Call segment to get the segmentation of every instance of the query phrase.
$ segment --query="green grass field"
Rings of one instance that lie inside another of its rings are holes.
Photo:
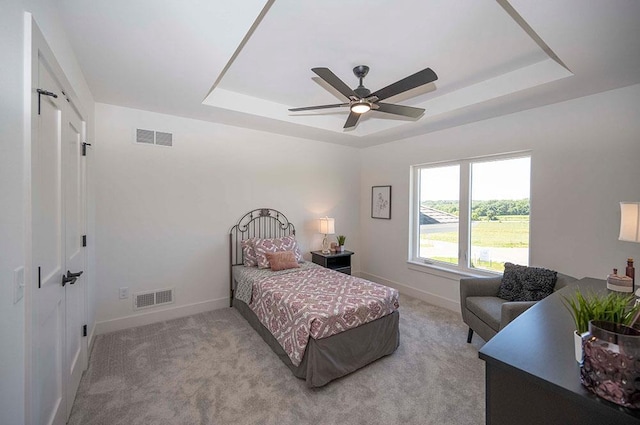
[[[471,234],[471,244],[476,247],[499,248],[528,248],[529,244],[529,225],[528,216],[498,216],[499,219],[494,221],[479,221],[473,222]],[[433,246],[432,241],[440,241],[458,244],[457,232],[445,232],[447,233],[425,234],[421,234],[421,247],[426,248]],[[474,259],[472,262],[472,267],[488,270],[504,271],[504,263],[496,261],[491,262]],[[458,259],[453,257],[432,257],[433,260],[454,264],[458,264]]]
[[[521,221],[528,222],[529,220],[529,216],[515,215],[504,215],[500,216],[497,216],[498,220],[496,221],[503,221],[501,222],[508,221]]]
[[[479,260],[476,261],[472,261],[472,267],[487,270],[499,271],[500,272],[504,271],[504,262],[490,262]],[[433,260],[454,264],[458,264],[458,259],[450,257],[433,257]]]
[[[475,246],[492,247],[517,248],[527,248],[529,245],[529,221],[492,221],[484,222],[475,222],[471,231],[471,244]]]
[[[499,220],[495,221],[479,221],[473,222],[471,234],[471,241],[472,245],[477,246],[503,248],[527,248],[529,245],[529,227],[528,216],[499,216]],[[434,240],[446,242],[457,243],[458,240],[456,232],[430,234],[428,238],[426,234],[421,234],[421,246],[428,246],[428,239]]]

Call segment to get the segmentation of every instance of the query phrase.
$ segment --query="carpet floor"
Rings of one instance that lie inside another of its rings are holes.
[[[396,352],[319,389],[307,389],[304,381],[294,377],[291,373],[236,310],[230,308],[97,336],[88,368],[82,379],[69,421],[70,425],[212,424],[485,424],[484,362],[478,358],[478,349],[484,342],[475,335],[473,344],[466,344],[467,328],[456,313],[403,295],[400,310],[400,346]]]

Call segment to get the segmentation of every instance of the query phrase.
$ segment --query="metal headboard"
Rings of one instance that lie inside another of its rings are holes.
[[[232,266],[243,264],[243,253],[240,241],[251,238],[275,238],[292,235],[295,235],[295,227],[287,218],[284,214],[274,209],[268,208],[259,208],[251,211],[247,213],[231,228],[229,236],[230,268],[230,306],[232,306],[234,296]]]

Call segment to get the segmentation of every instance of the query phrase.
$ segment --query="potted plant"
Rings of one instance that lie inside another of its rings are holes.
[[[631,295],[625,295],[620,293],[612,292],[605,294],[590,294],[586,297],[578,290],[573,298],[564,298],[564,304],[572,315],[576,328],[575,332],[576,348],[576,361],[581,362],[581,357],[582,339],[588,334],[590,321],[604,321],[622,325],[630,325],[635,315],[640,309],[640,305],[634,306],[635,298]]]
[[[631,384],[640,379],[640,371],[631,366],[640,362],[640,330],[633,327],[640,315],[640,304],[636,303],[633,295],[614,292],[603,294],[589,294],[585,296],[578,290],[573,298],[564,298],[565,305],[572,315],[576,326],[576,360],[581,363],[580,370],[581,382],[590,391],[605,399],[629,408],[640,408],[640,389]]]
[[[573,298],[564,298],[566,306],[572,315],[578,333],[584,333],[588,331],[589,321],[595,320],[606,321],[626,325],[630,325],[635,315],[640,309],[640,305],[634,305],[636,299],[633,295],[614,292],[610,292],[606,294],[590,294],[586,297],[578,290]]]
[[[346,236],[342,235],[338,235],[337,238],[338,247],[337,250],[339,252],[343,252],[344,250],[344,245],[346,240]]]

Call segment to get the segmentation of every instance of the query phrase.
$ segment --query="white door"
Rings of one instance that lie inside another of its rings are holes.
[[[84,251],[82,244],[84,207],[84,191],[82,165],[82,154],[83,128],[81,119],[73,108],[68,108],[67,113],[63,115],[62,173],[64,205],[63,209],[64,227],[64,259],[65,266],[64,271],[79,275],[74,282],[73,278],[65,287],[66,320],[65,351],[65,367],[63,379],[66,381],[67,419],[70,414],[82,373],[86,366],[86,345],[83,340],[82,329],[86,317],[84,295],[86,277],[81,276],[85,266]]]
[[[61,283],[62,277],[66,271],[64,261],[62,177],[62,109],[65,101],[61,96],[61,90],[46,63],[40,58],[38,65],[38,76],[37,87],[57,94],[58,98],[40,94],[39,111],[33,111],[36,133],[32,135],[32,232],[33,262],[38,275],[37,287],[33,290],[34,330],[32,342],[33,356],[35,423],[42,424],[62,424],[66,423],[67,399],[66,380],[63,379],[65,367],[65,317],[66,313],[65,290]]]
[[[32,118],[36,124],[32,138],[32,240],[34,268],[38,274],[37,286],[33,291],[34,326],[32,343],[34,411],[34,422],[40,424],[64,424],[69,416],[82,373],[87,363],[87,348],[82,333],[85,316],[84,276],[78,275],[75,279],[69,274],[83,271],[85,262],[82,241],[84,221],[84,177],[81,156],[84,126],[80,117],[64,96],[55,74],[43,56],[38,54],[37,77],[34,88],[47,92],[39,95],[39,105],[34,109]]]

